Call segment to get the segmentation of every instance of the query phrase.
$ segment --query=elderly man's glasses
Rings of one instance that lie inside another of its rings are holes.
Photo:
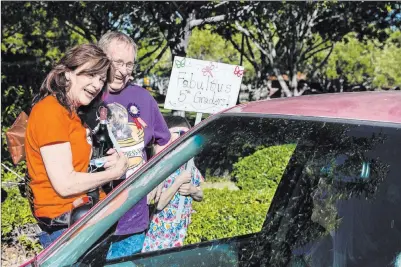
[[[121,68],[125,66],[128,71],[132,71],[133,70],[135,66],[134,63],[130,62],[126,63],[124,61],[120,60],[113,60],[114,65],[118,68]]]

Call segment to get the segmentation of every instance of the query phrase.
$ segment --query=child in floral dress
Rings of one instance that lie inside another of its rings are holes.
[[[192,200],[201,201],[203,197],[203,193],[200,187],[200,182],[204,180],[198,169],[194,166],[191,171],[185,169],[185,165],[183,165],[165,180],[160,198],[157,204],[157,212],[152,216],[150,225],[146,235],[143,247],[141,252],[146,252],[168,248],[182,246],[186,235],[188,226],[191,222],[192,204]],[[167,124],[171,133],[171,142],[177,139],[180,135],[182,131],[187,131],[190,126],[188,122],[185,118],[177,116],[170,116],[165,118]],[[180,197],[185,197],[184,204],[180,219],[176,218],[180,200]]]

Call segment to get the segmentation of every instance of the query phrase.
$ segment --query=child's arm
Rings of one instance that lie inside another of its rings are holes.
[[[157,210],[161,210],[165,208],[167,204],[168,204],[175,194],[183,184],[188,183],[191,181],[191,173],[185,170],[181,172],[181,174],[176,177],[174,183],[166,190],[161,194],[159,201],[157,204]]]
[[[203,197],[203,192],[200,186],[196,186],[192,184],[188,183],[187,183],[181,186],[178,191],[181,195],[186,196],[190,196],[196,201],[202,201]]]
[[[159,201],[164,185],[165,182],[164,181],[161,183],[155,188],[147,195],[147,203],[149,206],[152,202],[157,203]]]
[[[204,182],[205,180],[204,178],[198,169],[195,166],[195,179],[196,183],[195,184],[197,191],[193,194],[191,195],[194,200],[199,202],[203,200],[203,192],[200,186],[200,183]]]
[[[192,193],[191,196],[194,200],[199,202],[203,200],[203,192],[200,186],[198,186],[196,187],[196,191],[193,195]]]

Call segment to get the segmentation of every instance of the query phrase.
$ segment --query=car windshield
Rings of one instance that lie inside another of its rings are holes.
[[[200,241],[208,241],[252,234],[252,239],[248,242],[251,249],[240,249],[242,245],[236,241],[236,261],[241,266],[385,266],[394,262],[401,251],[401,213],[399,209],[401,202],[401,151],[401,140],[400,129],[395,126],[349,121],[344,122],[285,118],[261,117],[254,115],[220,115],[193,133],[185,136],[180,143],[172,146],[158,163],[152,164],[140,172],[128,188],[135,187],[140,198],[165,179],[177,168],[193,157],[195,164],[207,181],[233,181],[240,190],[251,188],[255,199],[251,207],[265,202],[263,209],[251,211],[249,218],[256,227],[239,227],[223,236],[206,234]],[[82,251],[68,254],[64,247],[52,257],[63,255],[65,266],[78,262],[84,264],[93,264],[99,261],[104,265],[106,250],[97,251],[97,246],[106,242],[99,237],[112,227],[118,218],[99,229],[97,244],[93,239],[84,246]],[[140,254],[128,260],[134,263],[144,257]],[[50,266],[55,261],[49,260],[45,266]],[[213,227],[226,227],[223,223]],[[153,183],[143,183],[147,179]]]

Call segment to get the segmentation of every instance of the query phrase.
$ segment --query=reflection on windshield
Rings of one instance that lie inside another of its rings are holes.
[[[399,211],[401,189],[398,174],[400,170],[400,152],[397,148],[401,146],[401,139],[395,130],[386,132],[379,128],[336,124],[328,125],[315,131],[308,136],[303,135],[291,160],[282,181],[281,189],[285,192],[279,192],[261,235],[265,237],[257,242],[258,252],[266,255],[265,262],[277,266],[385,266],[393,261],[401,248],[401,215]],[[266,251],[278,251],[267,256]],[[398,188],[398,192],[394,194],[394,188]]]
[[[401,251],[396,257],[394,261],[394,265],[392,266],[397,267],[401,267]]]

